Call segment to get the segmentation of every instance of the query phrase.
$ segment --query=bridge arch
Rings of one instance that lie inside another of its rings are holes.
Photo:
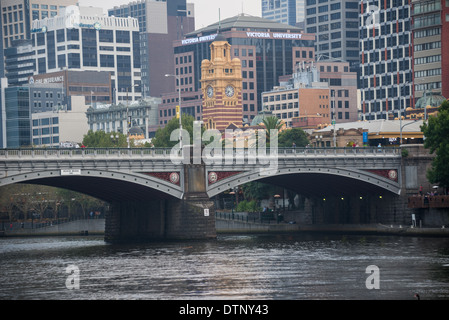
[[[171,198],[182,199],[183,195],[182,184],[182,175],[178,174],[179,181],[175,183],[158,178],[148,173],[139,173],[122,171],[94,169],[76,170],[68,171],[65,175],[62,170],[48,170],[43,170],[22,172],[0,178],[0,187],[18,183],[24,183],[51,186],[75,191],[89,195],[108,202],[114,201],[145,200]]]
[[[212,184],[209,178],[207,192],[209,197],[213,197],[225,191],[243,184],[255,181],[265,182],[295,190],[304,194],[315,195],[325,193],[334,193],[336,194],[357,192],[388,192],[399,196],[401,192],[400,181],[400,168],[389,170],[384,170],[388,176],[388,172],[392,172],[391,177],[379,175],[379,172],[352,168],[351,169],[338,167],[332,168],[298,168],[286,167],[277,169],[275,174],[267,176],[260,173],[260,170],[256,169],[245,171],[226,172],[228,176]],[[209,170],[208,175],[209,176],[217,173],[213,170]]]

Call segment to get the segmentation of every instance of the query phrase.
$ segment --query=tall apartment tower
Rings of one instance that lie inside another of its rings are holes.
[[[360,4],[360,22],[361,28],[360,41],[361,71],[360,75],[362,119],[369,120],[395,118],[405,115],[405,109],[413,106],[413,95],[412,46],[411,21],[410,14],[411,6],[409,0],[383,0],[367,1],[363,0]]]
[[[33,75],[36,69],[35,58],[35,51],[33,47],[31,39],[21,39],[19,40],[13,40],[12,45],[8,48],[4,50],[4,57],[6,62],[5,67],[5,75],[8,80],[8,86],[20,86],[28,83],[29,77]]]
[[[304,0],[262,0],[262,17],[266,19],[272,20],[281,23],[288,24],[294,26],[298,26],[304,23],[305,15],[305,5]]]
[[[49,18],[57,15],[60,9],[64,8],[67,6],[74,5],[79,1],[75,0],[0,0],[0,37],[1,41],[0,46],[0,78],[5,76],[4,64],[5,64],[3,50],[13,46],[13,41],[18,40],[24,40],[31,39],[31,24],[33,20]]]
[[[78,0],[0,0],[0,11],[3,30],[2,41],[5,48],[9,47],[13,40],[22,39],[31,39],[31,27],[32,21],[48,18],[51,18],[58,15],[60,9],[77,4]]]
[[[194,5],[186,3],[186,0],[168,0],[164,1],[152,0],[133,1],[128,4],[108,10],[109,16],[122,17],[133,17],[138,19],[139,24],[141,51],[142,85],[143,95],[148,96],[159,97],[164,93],[171,92],[176,90],[173,79],[163,76],[166,74],[172,74],[175,68],[174,64],[173,41],[182,40],[187,33],[194,31],[195,27],[194,10]]]
[[[139,28],[137,19],[131,18],[119,18],[105,16],[101,8],[69,6],[58,16],[48,19],[32,21],[32,36],[33,46],[36,51],[36,60],[37,74],[50,73],[60,71],[66,68],[75,71],[109,71],[111,75],[111,91],[114,97],[114,102],[133,101],[141,98],[141,81]]]
[[[414,0],[412,3],[412,14],[413,22],[412,26],[413,38],[413,61],[414,83],[414,94],[415,102],[422,97],[431,94],[438,94],[449,99],[449,1],[445,0]]]
[[[349,62],[352,73],[358,71],[359,63],[359,16],[358,12],[359,4],[359,0],[343,0],[339,1],[329,0],[306,0],[305,7],[306,12],[305,21],[305,32],[316,34],[316,40],[315,49],[318,61],[329,60]]]

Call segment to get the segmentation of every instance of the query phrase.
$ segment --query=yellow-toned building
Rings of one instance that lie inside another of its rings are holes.
[[[242,80],[241,61],[237,58],[231,59],[231,46],[222,34],[218,34],[214,42],[210,45],[211,53],[211,60],[202,60],[202,75],[201,82],[203,97],[203,121],[206,129],[215,129],[223,131],[231,125],[241,128],[243,115],[242,108]]]

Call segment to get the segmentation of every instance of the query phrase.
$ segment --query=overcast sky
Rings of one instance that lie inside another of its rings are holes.
[[[219,8],[221,15],[221,20],[241,14],[243,9],[243,13],[255,16],[261,16],[261,0],[187,0],[188,3],[195,3],[195,19],[196,29],[202,28],[218,21],[219,19]],[[132,0],[79,0],[80,4],[84,6],[89,6],[102,7],[107,14],[107,9],[113,8],[114,6],[118,6],[132,2]]]

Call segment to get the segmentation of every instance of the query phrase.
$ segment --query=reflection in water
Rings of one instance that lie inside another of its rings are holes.
[[[0,239],[0,299],[284,299],[413,299],[414,292],[419,292],[422,299],[449,299],[449,239],[373,236],[309,235],[225,235],[213,241],[200,241],[115,245],[105,244],[102,238],[91,237],[19,238]],[[68,290],[65,284],[69,274],[65,272],[68,265],[76,265],[80,271],[80,290]],[[368,290],[365,283],[368,276],[365,269],[370,265],[377,265],[380,271],[380,289]]]

